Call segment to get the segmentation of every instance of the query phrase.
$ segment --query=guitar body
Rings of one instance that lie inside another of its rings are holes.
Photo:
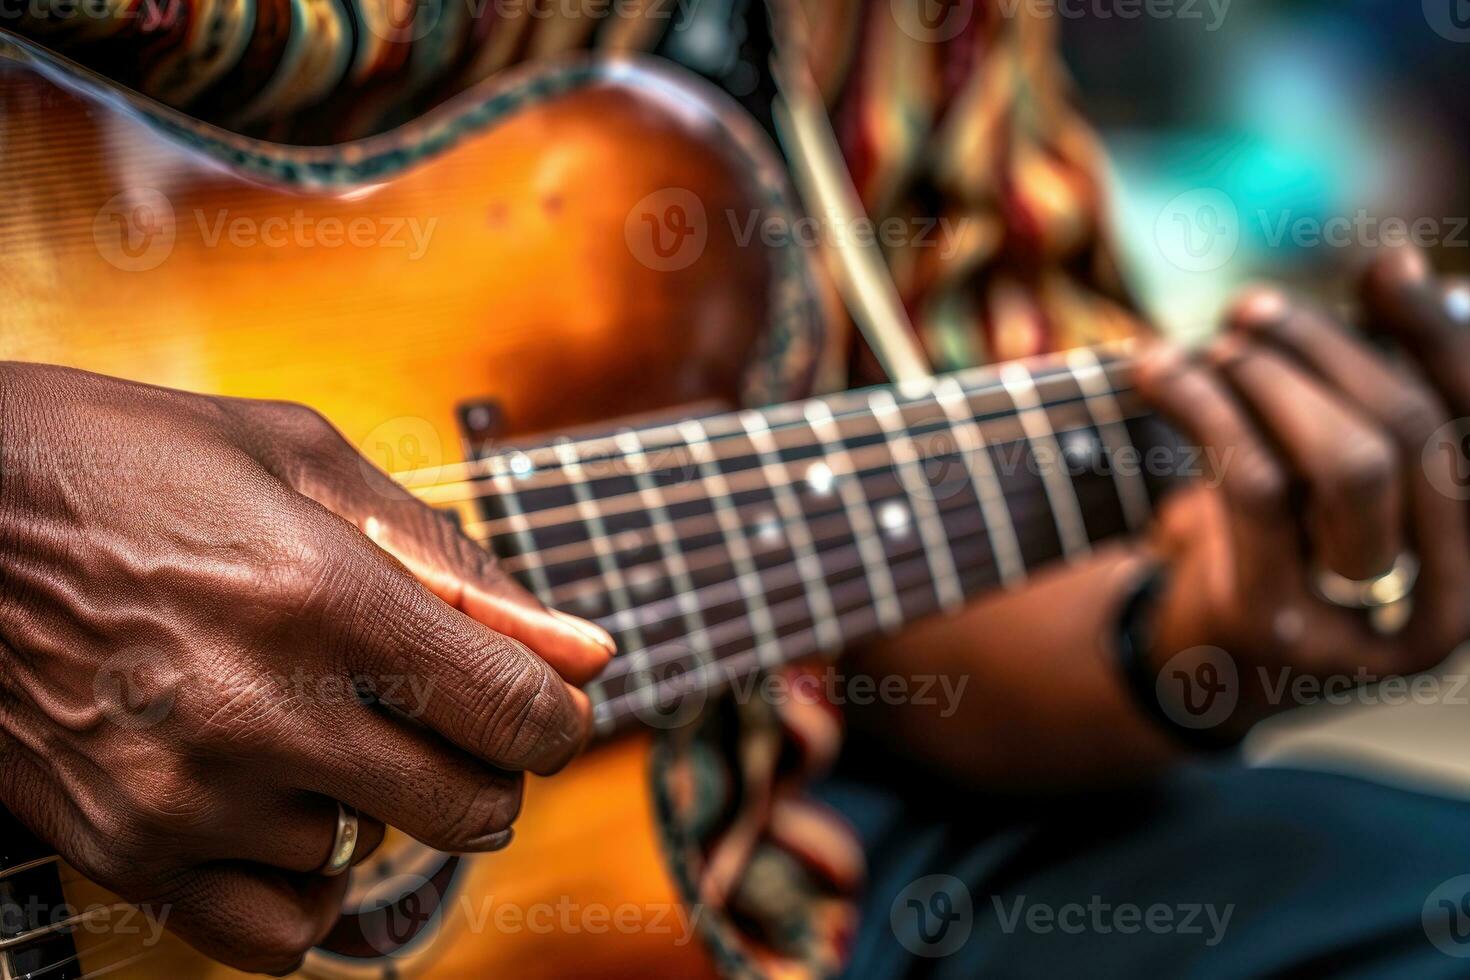
[[[751,162],[716,123],[723,105],[680,91],[669,77],[634,69],[533,99],[422,163],[388,174],[374,186],[293,187],[245,178],[168,139],[127,111],[72,93],[17,62],[0,65],[0,240],[3,244],[0,358],[63,364],[166,386],[212,393],[303,401],[322,411],[372,460],[389,471],[447,465],[465,457],[465,417],[498,436],[554,430],[711,399],[730,403],[773,313],[773,262],[765,249],[740,246],[725,213],[745,215],[763,206]],[[648,738],[634,737],[602,747],[553,780],[532,780],[515,842],[505,853],[461,862],[432,931],[393,962],[313,954],[305,970],[317,976],[635,976],[656,969],[695,976],[712,972],[661,858],[648,786]],[[115,978],[233,976],[170,937],[147,949],[140,938],[84,928],[74,934],[85,972],[118,965]],[[694,193],[709,215],[699,253],[670,256],[680,242],[655,242],[660,204],[673,188]],[[412,842],[394,838],[356,874],[369,883],[412,867],[423,856]],[[81,908],[109,898],[64,868],[68,902]]]

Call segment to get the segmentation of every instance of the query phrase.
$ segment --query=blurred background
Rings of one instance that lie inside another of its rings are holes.
[[[1332,290],[1375,242],[1403,225],[1436,248],[1443,267],[1470,268],[1470,0],[1164,0],[1151,9],[1172,13],[1121,17],[1126,4],[1057,0],[1066,54],[1084,111],[1101,133],[1114,160],[1114,208],[1124,253],[1145,305],[1160,321],[1190,337],[1208,328],[1225,296],[1245,281],[1261,277],[1285,279],[1313,289]]]
[[[1337,301],[1347,301],[1353,273],[1378,241],[1406,231],[1430,247],[1442,269],[1470,271],[1470,0],[1175,0],[1176,16],[1117,17],[1120,4],[1059,0],[1065,51],[1083,110],[1100,132],[1112,156],[1115,224],[1127,267],[1145,308],[1170,331],[1190,340],[1212,329],[1222,302],[1243,283],[1269,277]],[[1257,762],[1287,762],[1370,773],[1384,780],[1470,795],[1470,693],[1447,682],[1435,703],[1370,696],[1288,714],[1258,729],[1246,748]],[[1464,651],[1440,672],[1452,680],[1470,672],[1470,657]]]

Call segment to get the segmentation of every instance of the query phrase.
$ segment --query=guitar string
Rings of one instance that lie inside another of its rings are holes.
[[[604,732],[648,709],[659,702],[668,687],[681,685],[693,689],[675,694],[702,692],[706,695],[767,665],[752,661],[757,651],[748,646],[700,663],[696,655],[692,670],[648,682],[641,679],[654,669],[674,664],[689,651],[676,643],[660,645],[677,653],[672,658],[663,651],[649,651],[659,658],[655,663],[627,670],[611,679],[624,679],[624,689],[599,701],[595,705],[597,722]],[[916,613],[905,613],[911,621],[940,609],[932,584],[925,576],[927,566],[922,553],[891,562],[890,567],[898,576],[917,571],[917,580],[897,590],[903,602],[915,597],[924,603]],[[875,610],[867,590],[853,588],[865,585],[864,578],[858,577],[839,584],[833,591],[851,594],[852,602],[844,604],[836,619],[847,633],[855,616],[873,617],[875,626],[867,635],[878,632]],[[782,664],[789,664],[819,650],[820,645],[810,645],[816,638],[816,623],[811,623],[794,633],[781,637],[783,647]],[[754,638],[748,634],[739,634],[723,643],[745,643]],[[716,667],[724,673],[712,685],[705,676]],[[803,597],[794,597],[773,607],[771,611],[798,603]],[[962,537],[972,542],[983,537],[983,528]],[[806,646],[795,648],[790,644],[803,637]],[[975,544],[983,557],[986,552],[982,541]],[[743,616],[721,625],[744,622]]]
[[[545,571],[594,559],[607,550],[604,546],[629,533],[639,536],[641,547],[650,547],[644,540],[653,531],[651,526],[642,528],[628,528],[501,559],[500,566],[508,572]],[[817,456],[774,464],[790,475],[791,468],[818,462],[826,463],[834,480],[855,477],[862,483],[875,475],[888,475],[909,465],[895,458],[892,445],[886,441],[846,453],[851,461],[878,459],[877,465],[838,470],[827,458]],[[762,491],[776,491],[809,485],[809,478],[797,476],[784,482],[764,480],[764,466],[758,465],[733,474],[723,474],[730,491],[726,496]],[[1053,415],[1053,432],[1060,437],[1092,427],[1100,428],[1081,399],[1053,403],[1047,406],[1048,411],[1075,408],[1082,417],[1075,425],[1069,419],[1059,425]],[[715,513],[684,516],[666,524],[679,531],[678,540],[709,534],[718,529]],[[551,511],[526,511],[523,516],[530,531],[543,533],[556,528],[571,527],[580,529],[581,521],[538,522],[534,519]],[[939,451],[916,456],[912,465],[924,465],[952,457],[961,462],[967,454],[956,443]],[[1002,454],[1030,442],[1024,434],[1004,440],[984,437],[985,446]],[[710,499],[704,494],[673,501],[658,490],[663,507],[685,503],[700,503]],[[771,509],[772,501],[759,501],[737,506],[737,511],[757,512]],[[636,515],[647,512],[641,508],[600,514],[604,517]],[[483,545],[497,538],[495,534],[471,534],[472,539]],[[1145,414],[1122,415],[1115,421],[1126,422],[1143,419]],[[593,500],[594,504],[624,496],[619,494]],[[729,484],[742,477],[749,477],[738,488]],[[689,481],[698,489],[705,481],[697,479]],[[640,566],[623,566],[624,571],[632,571]],[[916,442],[930,432],[913,437]]]
[[[627,429],[620,434],[637,436],[643,448],[632,453],[619,446],[612,454],[579,454],[571,442],[558,442],[525,450],[514,450],[489,459],[503,465],[506,456],[525,455],[534,452],[555,453],[555,465],[533,467],[525,473],[495,471],[488,479],[512,479],[527,492],[561,486],[566,456],[570,456],[578,469],[625,461],[630,455],[655,456],[685,452],[681,463],[687,468],[693,461],[687,454],[691,448],[686,440],[654,445],[642,444],[645,433]],[[710,432],[708,427],[716,423],[724,425],[748,415],[757,415],[767,426],[777,450],[807,449],[823,445],[823,440],[810,435],[811,425],[805,415],[772,425],[772,419],[756,410],[745,410],[697,420],[713,447],[749,438],[744,427],[718,433]],[[966,392],[960,390],[970,412],[966,420],[977,423],[1008,420],[1019,414],[1019,409],[1004,390],[992,389]],[[902,413],[916,409],[935,412],[931,417],[907,425],[933,424],[942,427],[956,424],[931,393],[893,404],[893,411]],[[877,414],[871,406],[871,397],[879,393],[892,394],[887,388],[869,392],[865,403],[833,413],[833,422],[839,426],[852,422],[877,421]],[[781,409],[803,409],[810,403],[821,404],[830,411],[833,406],[823,399],[810,399],[777,407]],[[1035,378],[1038,387],[1053,386],[1068,379],[1066,374]],[[975,400],[992,396],[1005,399],[997,405],[975,410]],[[750,454],[742,451],[732,454],[714,454],[712,462],[727,462]],[[867,428],[855,435],[880,435],[884,430],[879,428]],[[544,485],[535,482],[542,477],[551,478]],[[481,498],[472,497],[448,501],[459,502]],[[797,435],[795,441],[787,441],[786,436]],[[675,468],[660,465],[659,470]],[[435,488],[423,488],[426,494]]]
[[[800,424],[805,406],[814,400],[829,405],[838,421],[845,415],[863,414],[869,397],[882,390],[916,401],[932,396],[937,385],[947,382],[958,384],[968,399],[1006,392],[1001,373],[1008,365],[998,364],[966,369],[927,380],[921,383],[878,385],[808,397],[765,407],[744,410],[760,413],[774,428]],[[441,464],[400,471],[393,476],[406,484],[422,482],[421,490],[427,491],[477,483],[497,476],[492,467],[503,458],[501,453],[450,464]],[[1007,363],[1022,368],[1036,383],[1076,376],[1078,367],[1069,360],[1074,351],[1054,351]],[[1134,365],[1129,355],[1136,345],[1126,339],[1079,349],[1092,353],[1096,363],[1087,367],[1088,372],[1129,373]],[[618,437],[628,430],[602,432],[566,442],[581,455],[586,447],[609,443],[615,451]],[[506,453],[542,454],[550,458],[547,465],[539,468],[551,471],[561,465],[553,443],[524,447],[508,447]],[[633,430],[642,437],[651,438],[665,434],[677,438],[683,418]],[[737,423],[741,411],[719,413],[704,421]],[[724,432],[710,432],[712,441],[743,432],[736,426]],[[445,470],[468,475],[445,479]],[[796,416],[785,423],[778,421],[783,414]]]
[[[1104,395],[1116,398],[1125,392],[1125,388],[1114,386],[1110,384],[1106,392],[1095,394],[1084,394],[1078,397],[1058,400],[1054,402],[1044,401],[1039,407],[1045,411],[1071,403],[1085,403],[1093,399]],[[635,686],[626,689],[616,698],[602,702],[598,708],[616,714],[620,709],[620,703],[642,695],[645,689]],[[924,550],[921,542],[918,551],[896,560],[890,558],[890,569],[898,571],[912,565],[921,565],[924,560]],[[775,422],[775,410],[769,410],[762,416],[766,424],[771,426],[773,434],[778,431],[789,431],[802,424],[802,419],[795,419],[788,423]],[[1012,404],[1004,418],[993,420],[983,420],[977,417],[972,417],[967,420],[972,424],[994,426],[998,423],[1013,421],[1020,411]],[[833,410],[834,419],[839,422],[848,420],[855,416],[860,417],[871,417],[871,412],[866,410],[864,406],[858,406],[852,409],[844,409],[842,413]],[[871,391],[841,393],[838,397],[824,400],[830,410],[843,401],[855,400],[866,395],[870,395]],[[1064,377],[1076,380],[1075,372],[1069,368],[1063,374],[1038,377],[1032,376],[1032,382],[1039,388],[1042,384],[1059,381]],[[904,598],[917,591],[929,591],[932,586],[931,582],[920,581],[914,585],[907,585],[899,591],[899,595]],[[1000,390],[981,390],[977,391],[967,391],[963,393],[967,408],[973,407],[972,403],[975,399],[991,394],[1002,394]],[[973,531],[968,530],[951,540],[951,547],[958,541],[965,540],[985,531],[984,521],[975,523]],[[81,975],[82,980],[108,972],[135,961],[139,957],[134,957],[120,964],[112,964],[102,970],[89,972]],[[614,434],[593,438],[570,444],[574,446],[613,442],[618,437]],[[740,430],[733,430],[727,433],[716,433],[705,429],[711,443],[730,438],[741,434]],[[841,582],[836,588],[841,591],[855,585],[869,585],[862,577]],[[904,402],[898,403],[897,407],[900,412],[906,409],[910,409],[923,402],[924,396]],[[839,623],[850,613],[861,610],[845,606],[836,614]],[[490,459],[489,460],[471,461],[461,465],[467,467],[478,465],[483,466],[488,470],[493,463]],[[670,425],[637,433],[644,438],[652,432],[675,428],[679,423],[671,423]],[[799,601],[806,605],[806,597],[803,595],[779,604],[778,607],[794,604]],[[540,447],[526,451],[528,455],[532,452],[555,452],[556,446]],[[962,455],[958,453],[945,453],[933,456],[921,457],[921,461],[927,461],[947,455]],[[743,453],[738,457],[716,457],[715,462],[727,461],[731,458],[745,458],[753,454]],[[782,407],[793,410],[803,407],[806,402],[796,402]],[[863,448],[867,449],[887,449],[892,453],[886,439],[882,445]],[[1039,513],[1030,516],[1026,523],[1030,523],[1035,518],[1043,516],[1051,517],[1049,513]],[[962,377],[971,376],[971,371],[949,376],[957,380]],[[768,573],[784,566],[772,566],[761,570],[762,574]],[[546,467],[538,467],[538,471],[544,474],[552,472],[554,468]],[[818,549],[818,553],[827,556],[832,554],[832,549]],[[823,445],[820,441],[806,444],[803,448]],[[1102,365],[1105,373],[1109,367],[1119,366],[1115,363]],[[813,633],[813,627],[808,627],[799,633]],[[732,413],[728,418],[738,419],[741,413]],[[1139,416],[1129,416],[1116,421],[1127,421]],[[1009,441],[1017,444],[1030,440],[1018,439]],[[796,461],[783,461],[782,466],[787,467]],[[715,663],[722,663],[730,657],[716,659]],[[495,479],[496,475],[490,472],[485,478]],[[862,476],[864,470],[856,470],[854,475]],[[436,484],[434,489],[454,484]],[[945,425],[940,431],[949,430],[953,425]],[[878,435],[877,431],[862,433],[866,435]],[[743,637],[738,642],[744,642],[754,637]],[[54,964],[43,968],[43,970],[55,969]],[[739,621],[746,622],[748,617],[737,617]],[[784,642],[794,638],[791,636],[782,637]],[[660,682],[656,687],[664,687],[665,682]],[[910,438],[914,438],[914,433],[908,432]],[[397,478],[402,479],[405,474],[399,474]],[[830,516],[834,516],[839,512],[834,511]],[[859,597],[858,601],[862,604],[863,598]],[[780,625],[791,625],[788,621]],[[911,428],[906,421],[905,428]],[[651,450],[643,450],[645,455]],[[785,563],[785,565],[794,565],[794,563]],[[700,483],[705,482],[701,476]],[[845,570],[839,567],[838,572]],[[461,483],[473,481],[458,481]],[[477,478],[475,482],[484,478]],[[1002,445],[1000,442],[993,445]],[[950,508],[951,511],[958,508]],[[913,540],[918,541],[916,536]],[[893,465],[897,465],[896,460]]]
[[[967,410],[964,419],[958,420],[941,413],[904,427],[933,424],[938,431],[949,431],[963,423],[982,427],[1015,422],[1023,412],[1005,392],[989,392],[985,394],[1007,397],[1004,403],[977,413],[973,402],[984,395],[962,395]],[[493,483],[509,482],[511,494],[521,495],[540,490],[558,489],[587,480],[567,475],[559,454],[557,465],[534,470],[529,474],[500,473],[488,479]],[[770,429],[773,439],[798,434],[797,440],[777,444],[777,451],[795,449],[827,449],[828,443],[815,435],[809,422],[803,417]],[[1133,390],[1131,386],[1115,384],[1109,378],[1105,391],[1090,395],[1079,384],[1077,393],[1048,398],[1042,395],[1036,408],[1043,411],[1073,402],[1125,395]],[[610,463],[627,465],[631,456],[646,459],[651,455],[691,451],[688,442],[648,448],[638,453],[624,452],[590,459],[578,465],[578,471]],[[735,453],[715,452],[721,446],[728,449],[747,434],[743,428],[709,438],[713,455],[709,461],[717,464],[750,457],[753,453],[743,447]],[[832,419],[839,428],[857,422],[878,421],[871,407],[858,407]],[[505,492],[497,491],[437,501],[425,490],[419,494],[429,504],[471,503],[494,499]],[[466,530],[476,530],[517,523],[510,516],[472,522]],[[1076,377],[1060,375],[1035,380],[1039,394]],[[880,422],[877,427],[865,427],[861,432],[842,432],[843,440],[884,435]],[[916,400],[897,406],[898,411],[930,408],[925,400]],[[533,487],[526,480],[547,476],[548,482]],[[560,511],[568,515],[576,509],[574,504],[560,505]],[[693,468],[693,459],[685,455],[683,469]],[[537,450],[557,453],[557,444]],[[674,467],[658,466],[653,472],[671,471]],[[632,466],[617,476],[632,476]],[[567,443],[560,444],[561,453],[567,453]],[[627,492],[622,497],[638,496],[638,492]],[[735,413],[736,420],[744,413]]]
[[[516,533],[523,522],[528,522],[534,517],[540,522],[530,530],[542,530],[561,525],[578,525],[583,522],[577,504],[571,503],[523,511],[518,517],[493,518],[467,523],[462,530],[474,536],[485,530],[492,536]],[[1086,406],[1100,398],[1124,399],[1134,391],[1128,387],[1111,387],[1106,391],[1090,395],[1083,393],[1039,402],[1034,410],[1049,412],[1073,405]],[[965,424],[977,427],[982,436],[1002,426],[1018,424],[1022,411],[1013,405],[989,417],[973,416],[964,420]],[[633,490],[598,498],[597,505],[629,500],[629,506],[615,510],[599,509],[599,517],[606,518],[637,514],[643,510],[641,490]],[[707,495],[699,493],[706,481],[701,475],[681,487],[669,488],[680,491],[676,499],[665,499],[666,504],[692,503],[706,499]],[[738,492],[760,489],[768,485],[759,479],[762,467],[756,466],[736,473],[722,474],[727,481],[736,480],[742,481]],[[532,489],[549,490],[564,489],[575,484],[586,486],[590,481],[568,477],[564,482]],[[934,434],[951,434],[960,422],[942,422],[936,419]],[[830,463],[822,454],[806,459],[782,462],[785,467],[821,461]],[[849,455],[884,449],[890,441],[885,438],[883,443],[848,451]],[[847,438],[883,436],[882,427],[848,435]],[[818,438],[799,446],[803,449],[826,449],[828,444]],[[757,457],[757,453],[752,451],[724,457],[720,462]],[[476,502],[496,499],[506,493],[490,493],[472,499]],[[523,490],[513,489],[509,492],[524,509]],[[666,467],[650,473],[670,472]]]
[[[813,550],[819,558],[831,549],[816,545],[840,544],[853,538],[847,508],[839,502],[836,507],[818,512],[804,511],[802,521],[812,536]],[[606,593],[606,573],[599,565],[596,571],[558,584],[539,598],[551,605],[566,609],[580,600]],[[864,498],[869,508],[878,508],[887,503],[913,501],[914,495],[901,478],[886,468],[866,471],[873,475],[864,478]],[[730,552],[729,541],[722,541],[688,551],[679,547],[679,542],[670,542],[692,571],[702,571],[725,564]],[[946,519],[958,513],[974,512],[984,525],[984,518],[975,502],[962,494],[950,500],[935,503],[934,515],[940,518],[943,529],[948,532],[952,523]],[[602,623],[619,632],[638,611],[679,602],[679,595],[670,595],[649,603],[641,603],[602,618]],[[657,571],[667,567],[669,557],[666,553],[646,561],[618,566],[620,574],[628,576],[643,570]],[[777,569],[800,564],[800,556],[784,537],[779,543],[783,552],[790,554],[790,560],[758,569],[756,575],[763,582],[767,574]],[[742,586],[738,576],[696,590],[692,595],[699,597],[716,589]],[[763,501],[742,506],[739,510],[771,513],[771,503]],[[661,612],[656,619],[633,619],[633,628],[656,624],[665,616]],[[1059,436],[1082,431],[1088,426],[1057,430]],[[920,519],[911,506],[906,518],[910,523]],[[1084,474],[1068,475],[1076,492],[1076,477]],[[827,528],[837,528],[835,536],[825,534]],[[1124,416],[1122,421],[1130,421],[1143,416]],[[768,552],[778,546],[773,544],[762,551]],[[1025,440],[1016,440],[1011,445],[1022,445]],[[1019,525],[1012,512],[1012,525]],[[981,493],[977,488],[973,491],[977,499]],[[1049,508],[1042,516],[1052,517]],[[1008,444],[995,444],[1003,449]]]
[[[595,681],[605,687],[610,682],[672,661],[691,652],[691,648],[681,638],[656,644],[638,652],[637,664],[631,656],[619,655]],[[979,548],[980,561],[970,560],[963,564],[956,560],[964,575],[996,566],[989,545],[988,529],[978,514],[973,514],[962,528],[953,532],[950,541],[951,547]],[[927,554],[917,536],[912,536],[903,543],[903,549],[886,556],[890,570],[906,562],[927,567]],[[860,558],[827,570],[823,577],[829,592],[834,588],[830,580],[849,572],[863,572],[864,565]],[[1035,527],[1049,521],[1049,511],[1039,505],[1023,515],[1017,526]],[[827,549],[825,555],[848,559],[858,554],[856,544],[848,544],[836,549]],[[753,631],[721,640],[718,645],[747,642],[755,638]],[[710,628],[710,632],[743,622],[749,618],[738,614]],[[864,585],[870,598],[872,590],[865,576],[844,579],[836,588],[852,583]],[[766,569],[786,575],[797,566],[793,561]],[[746,654],[748,650],[744,648],[722,656],[709,652],[715,662]],[[805,592],[776,605],[800,601],[809,607],[809,596]],[[781,582],[776,588],[783,588],[799,584],[803,581],[798,572],[796,579]],[[933,591],[933,577],[913,588]],[[730,584],[727,580],[708,588],[727,588]],[[662,598],[660,604],[670,601]]]
[[[629,429],[580,440],[568,440],[500,453],[471,462],[485,468],[485,474],[468,479],[412,486],[419,474],[432,474],[434,468],[401,472],[393,477],[426,502],[441,505],[473,502],[494,497],[494,493],[471,492],[468,496],[442,497],[440,491],[464,487],[473,489],[502,480],[513,480],[527,492],[540,488],[528,481],[559,476],[565,468],[563,453],[578,467],[606,460],[625,461],[630,454],[617,446],[617,439],[630,433],[642,440],[655,433],[676,432],[688,419],[641,430]],[[712,450],[746,434],[740,423],[741,417],[752,412],[762,417],[775,437],[808,427],[803,411],[814,402],[830,409],[837,424],[874,417],[868,400],[879,392],[903,394],[904,388],[884,387],[791,402],[761,410],[750,409],[720,414],[696,421],[702,426],[731,426],[727,431],[705,430]],[[1019,413],[1002,382],[961,392],[968,408],[972,408],[974,400],[993,396],[1005,402],[989,413],[972,414],[968,421],[980,422],[985,414],[1009,418]],[[1070,381],[1081,388],[1076,368],[1065,364],[1047,375],[1028,371],[1028,377],[1038,390]],[[1132,386],[1125,376],[1122,383],[1112,375],[1131,372],[1131,363],[1113,360],[1098,365],[1111,393],[1126,391]],[[899,410],[924,405],[947,378],[939,378],[921,394],[904,395],[905,400],[895,405]],[[496,470],[509,456],[524,456],[534,464],[526,474]],[[687,443],[678,439],[666,445],[644,448],[640,455],[689,448]],[[612,452],[588,452],[587,446],[608,445]],[[727,457],[716,453],[712,461],[722,462],[749,454]],[[797,444],[802,449],[821,444],[819,440]],[[530,459],[535,453],[548,458],[544,464]],[[839,402],[858,401],[854,405],[837,410]],[[788,421],[778,421],[778,414],[795,414]]]

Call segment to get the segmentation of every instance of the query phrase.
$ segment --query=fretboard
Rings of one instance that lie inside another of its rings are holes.
[[[1039,567],[1084,557],[1101,541],[1143,529],[1164,476],[1178,468],[1177,444],[1131,393],[1128,364],[1083,351],[944,377],[917,388],[880,387],[768,408],[625,429],[591,438],[498,452],[475,463],[484,519],[466,530],[491,543],[506,568],[549,604],[595,620],[617,637],[620,653],[590,689],[600,735],[639,724],[670,725],[712,694],[759,671],[815,655],[828,656],[996,588],[1017,586]]]

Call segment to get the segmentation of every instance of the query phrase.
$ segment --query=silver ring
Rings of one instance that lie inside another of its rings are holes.
[[[1329,569],[1318,566],[1312,574],[1313,587],[1320,598],[1336,607],[1367,612],[1374,628],[1381,634],[1390,635],[1399,631],[1404,627],[1412,610],[1412,594],[1421,567],[1417,557],[1406,551],[1399,555],[1391,569],[1381,575],[1363,580],[1349,579]]]
[[[338,813],[335,834],[329,857],[319,871],[321,875],[328,877],[340,876],[351,866],[359,838],[359,821],[356,811],[338,802]]]

